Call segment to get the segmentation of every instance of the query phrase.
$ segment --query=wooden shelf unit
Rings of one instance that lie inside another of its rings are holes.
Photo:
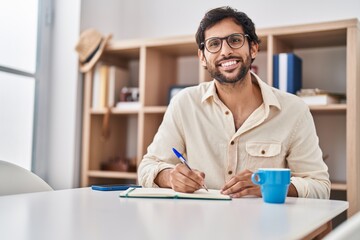
[[[109,172],[100,170],[100,163],[115,154],[126,154],[128,136],[137,137],[135,145],[137,164],[141,161],[161,122],[168,103],[168,92],[172,85],[184,84],[181,74],[185,70],[180,66],[181,59],[189,59],[194,62],[196,66],[185,71],[191,84],[197,84],[201,82],[211,80],[209,74],[201,67],[197,58],[197,47],[194,36],[180,36],[168,38],[135,40],[131,41],[113,41],[107,49],[100,61],[125,69],[129,69],[129,62],[134,61],[138,62],[139,68],[137,73],[138,77],[140,96],[140,108],[132,110],[122,110],[112,109],[110,124],[112,131],[111,137],[106,141],[101,140],[101,125],[105,110],[91,110],[91,96],[93,72],[87,73],[84,78],[83,136],[82,141],[82,171],[81,186],[88,186],[101,180],[114,182],[124,179],[136,181],[136,173]],[[261,40],[260,48],[265,60],[263,75],[259,74],[270,86],[273,81],[273,54],[285,52],[292,52],[303,49],[344,47],[346,54],[346,67],[343,74],[344,78],[338,81],[345,81],[347,100],[346,104],[336,104],[324,106],[310,106],[313,116],[324,115],[329,118],[333,115],[345,117],[345,141],[344,146],[345,156],[337,161],[343,161],[341,165],[346,165],[346,179],[333,181],[332,190],[346,191],[347,199],[350,204],[347,216],[351,216],[360,209],[360,161],[360,36],[359,23],[357,19],[349,19],[338,21],[261,29],[256,30]],[[137,121],[136,130],[130,135],[127,131],[128,121]],[[325,72],[330,69],[320,69]],[[323,140],[319,135],[320,142]]]

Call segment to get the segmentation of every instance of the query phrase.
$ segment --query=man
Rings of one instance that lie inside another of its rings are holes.
[[[139,183],[146,187],[158,187],[172,188],[176,191],[185,192],[193,192],[201,188],[205,184],[208,188],[220,189],[222,193],[235,197],[251,195],[261,196],[260,188],[251,182],[251,173],[261,167],[287,167],[291,169],[292,175],[288,195],[296,197],[329,198],[330,184],[327,166],[323,161],[313,120],[308,107],[297,97],[270,87],[250,71],[251,64],[257,55],[259,48],[259,40],[252,20],[245,14],[229,7],[212,9],[204,16],[196,34],[196,40],[199,48],[198,53],[201,63],[215,80],[185,89],[173,98],[166,112],[162,123],[138,169]],[[192,170],[190,170],[176,158],[172,151],[173,147],[185,155]]]

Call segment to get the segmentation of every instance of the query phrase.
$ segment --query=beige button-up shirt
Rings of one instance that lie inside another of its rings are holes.
[[[298,97],[278,90],[269,86],[255,75],[258,82],[263,99],[263,104],[253,112],[236,132],[232,113],[222,102],[217,95],[214,81],[202,83],[197,86],[187,88],[178,93],[172,100],[165,114],[162,122],[138,169],[139,183],[146,187],[157,187],[154,180],[159,172],[166,168],[172,168],[180,162],[172,151],[173,147],[183,154],[191,167],[205,173],[205,184],[212,189],[221,189],[226,182],[245,168],[255,172],[258,168],[287,167],[291,169],[291,182],[296,187],[299,197],[320,198],[329,198],[330,192],[330,183],[327,165],[324,163],[312,116],[307,105]]]

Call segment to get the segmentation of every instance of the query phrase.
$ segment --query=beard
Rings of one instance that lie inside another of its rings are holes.
[[[242,82],[250,69],[251,65],[251,60],[250,56],[246,56],[246,58],[244,59],[240,57],[239,59],[242,64],[240,65],[240,69],[238,70],[234,70],[239,72],[238,73],[235,77],[231,78],[227,77],[218,70],[215,65],[212,65],[207,62],[207,68],[212,78],[216,79],[220,84],[234,84],[238,82]],[[219,61],[221,61],[226,60],[231,58],[224,58]],[[235,58],[232,55],[231,59]]]

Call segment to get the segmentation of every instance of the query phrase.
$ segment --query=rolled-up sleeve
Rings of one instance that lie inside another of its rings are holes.
[[[182,116],[178,116],[176,110],[176,96],[171,102],[168,108],[165,113],[163,120],[152,142],[149,146],[146,154],[139,165],[138,172],[138,178],[139,184],[145,187],[158,187],[154,182],[155,179],[159,172],[167,168],[174,168],[179,161],[171,150],[175,147],[178,150],[182,152],[184,151],[184,147],[183,134],[180,118]]]
[[[288,165],[292,172],[291,182],[297,190],[299,197],[310,198],[317,198],[328,199],[330,196],[330,192],[331,184],[329,178],[328,169],[327,165],[323,162],[322,152],[319,146],[319,141],[312,116],[309,110],[306,110],[303,117],[299,118],[296,126],[293,130],[292,135],[291,146],[288,148],[291,149],[287,158]]]

